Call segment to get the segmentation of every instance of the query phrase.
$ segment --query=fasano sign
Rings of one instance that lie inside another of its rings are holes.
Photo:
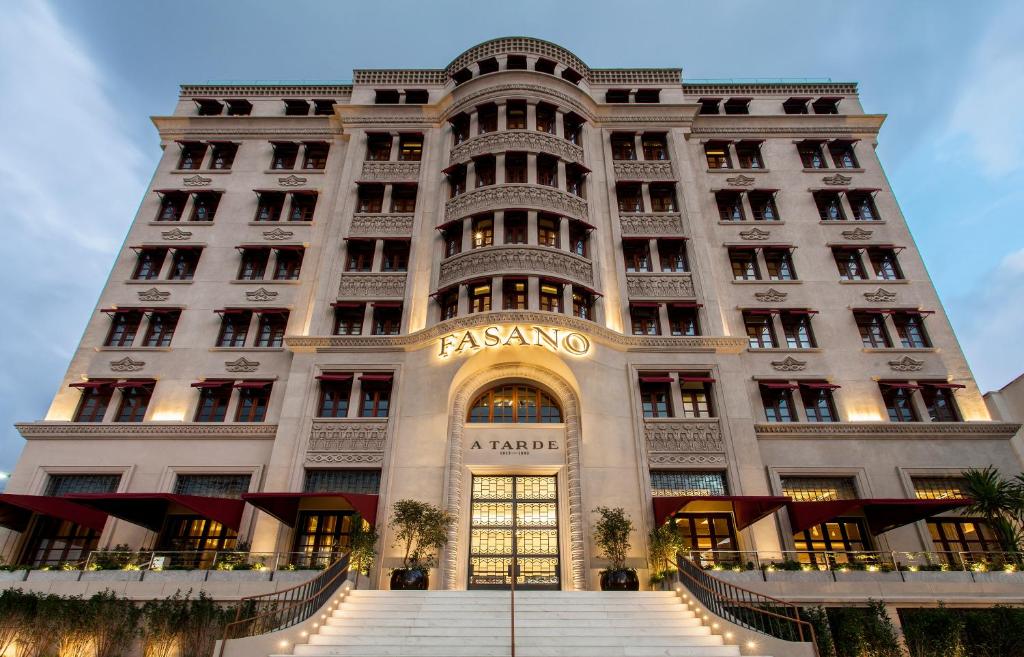
[[[493,325],[449,334],[439,338],[439,357],[444,358],[465,353],[474,353],[482,349],[516,346],[534,346],[546,348],[557,353],[563,353],[574,356],[583,356],[589,353],[591,346],[591,340],[580,332],[536,326],[499,326]]]

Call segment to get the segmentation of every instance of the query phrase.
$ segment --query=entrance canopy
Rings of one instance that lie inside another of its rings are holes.
[[[103,530],[107,514],[99,510],[82,505],[61,497],[9,494],[0,494],[0,526],[19,532],[26,530],[33,513],[75,523],[98,532]]]
[[[239,530],[245,503],[239,499],[174,494],[168,493],[125,493],[93,494],[73,494],[68,498],[152,531],[161,531],[165,517],[175,504],[208,519],[215,521],[235,531]]]
[[[653,497],[653,504],[656,523],[660,525],[666,522],[674,515],[681,512],[733,512],[737,529],[743,529],[774,512],[792,499],[788,497],[776,496],[679,496],[677,497]]]
[[[961,499],[932,500],[926,499],[883,498],[799,502],[791,501],[786,504],[794,534],[804,531],[814,526],[841,516],[863,515],[872,534],[876,535],[941,513],[968,505],[969,501]]]
[[[378,502],[378,495],[335,492],[261,492],[242,494],[243,500],[272,516],[290,527],[294,526],[300,504],[304,499],[327,498],[339,498],[344,500],[356,510],[364,520],[371,525],[375,525]]]

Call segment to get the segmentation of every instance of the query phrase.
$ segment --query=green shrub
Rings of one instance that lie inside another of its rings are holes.
[[[814,630],[817,647],[818,647],[819,657],[836,657],[835,647],[829,623],[828,612],[824,607],[816,607],[802,608],[800,611],[801,618],[809,622]]]
[[[832,608],[828,610],[829,623],[837,657],[902,657],[897,631],[886,613],[884,605],[880,601],[869,600],[868,607],[844,607]]]
[[[900,613],[901,622],[906,643],[911,657],[969,657],[964,647],[962,637],[965,625],[964,615],[958,610],[951,610],[941,605],[937,608],[903,609]]]
[[[963,640],[966,652],[971,657],[1024,657],[1024,608],[998,605],[992,608],[980,609],[960,610],[963,616],[964,625]]]

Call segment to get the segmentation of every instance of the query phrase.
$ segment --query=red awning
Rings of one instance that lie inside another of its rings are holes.
[[[353,373],[324,373],[315,377],[316,380],[325,381],[348,381],[353,379]]]
[[[802,386],[811,389],[816,389],[833,390],[840,389],[841,385],[824,382],[809,382],[807,383],[801,383]]]
[[[339,301],[331,303],[331,307],[336,308],[352,308],[363,307],[365,304],[365,302],[356,302]]]
[[[335,492],[262,492],[242,494],[243,500],[272,516],[286,525],[294,527],[296,520],[299,506],[301,501],[308,498],[339,498],[344,500],[359,513],[361,517],[371,525],[375,525],[378,501],[378,495]]]
[[[273,381],[265,380],[242,380],[234,382],[233,387],[240,389],[255,389],[264,388],[272,385]]]
[[[939,500],[893,498],[895,499],[874,498],[872,499],[858,499],[800,502],[788,502],[787,506],[793,532],[797,533],[838,517],[854,514],[865,516],[871,535],[877,535],[901,526],[967,505],[968,501],[959,499]]]
[[[861,505],[861,500],[851,499],[849,500],[805,501],[804,502],[792,501],[786,504],[793,534],[801,532],[826,521],[837,517],[857,512]]]
[[[69,387],[84,389],[100,388],[104,387],[113,386],[117,381],[110,379],[92,379],[92,380],[70,383]]]
[[[632,307],[648,308],[649,307],[659,307],[661,303],[655,302],[644,302],[632,301],[628,304]]]
[[[712,383],[716,381],[713,377],[705,376],[694,376],[682,375],[678,378],[680,382],[691,382]]]
[[[120,493],[98,494],[72,494],[67,498],[153,531],[160,531],[163,526],[165,517],[172,505],[179,505],[203,517],[217,522],[236,531],[240,528],[244,502],[239,499],[173,494],[169,493]]]
[[[373,307],[388,308],[397,308],[402,306],[402,302],[398,301],[376,301],[371,304]]]
[[[962,389],[967,387],[963,384],[940,382],[924,382],[919,382],[919,386],[920,385],[933,388],[952,389]]]
[[[128,388],[140,388],[154,386],[157,381],[154,379],[130,379],[118,381],[112,384],[114,388],[119,388],[123,389]]]
[[[653,502],[656,524],[660,525],[666,522],[676,513],[686,511],[689,505],[702,502],[712,503],[717,502],[731,505],[735,520],[737,529],[743,529],[774,512],[790,501],[790,497],[774,496],[682,496],[678,497],[654,497]]]
[[[919,390],[921,386],[917,384],[909,382],[887,381],[879,381],[879,385],[897,389]]]
[[[76,523],[98,532],[102,532],[107,517],[106,513],[60,497],[12,494],[0,494],[0,526],[19,532],[26,530],[33,513]]]
[[[193,382],[190,387],[199,388],[217,388],[233,384],[235,380],[229,380],[210,379]]]
[[[796,384],[793,384],[785,382],[773,382],[759,381],[759,385],[766,388],[771,389],[783,389],[794,390],[800,387]]]
[[[694,302],[671,302],[667,305],[672,308],[700,308],[704,306],[700,303]]]
[[[387,373],[369,373],[363,374],[358,378],[363,381],[391,381],[393,377],[393,374]]]
[[[639,378],[640,382],[645,383],[671,383],[674,381],[672,377],[665,375],[641,375]]]

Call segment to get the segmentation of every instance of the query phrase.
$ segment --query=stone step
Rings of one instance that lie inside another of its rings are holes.
[[[449,611],[498,612],[509,613],[512,605],[486,602],[458,604],[442,602],[406,603],[390,604],[386,602],[365,603],[354,601],[343,606],[362,611],[374,611],[398,613],[416,613],[428,611],[443,612]],[[639,613],[648,612],[657,612],[683,609],[679,603],[668,601],[664,603],[647,604],[643,603],[630,604],[574,603],[554,604],[550,603],[522,602],[517,601],[515,608],[517,612],[522,611],[549,610],[553,608],[568,609],[576,611],[614,611],[633,610]]]
[[[738,646],[610,646],[604,647],[582,646],[575,647],[525,646],[521,648],[517,644],[516,657],[739,657],[740,653]],[[351,646],[297,645],[294,649],[294,655],[304,657],[509,657],[509,645],[497,646]]]
[[[455,618],[439,623],[434,619],[381,618],[373,619],[345,619],[332,617],[326,620],[322,627],[336,629],[349,628],[357,632],[367,628],[431,628],[435,627],[448,628],[453,631],[460,631],[474,627],[483,628],[489,631],[501,631],[509,626],[509,618],[497,618],[483,619],[472,617]],[[584,632],[597,628],[615,628],[616,632],[626,629],[646,633],[660,629],[687,628],[701,628],[701,619],[693,618],[680,619],[669,623],[644,619],[612,619],[606,618],[578,619],[569,624],[561,619],[547,617],[526,619],[516,618],[516,628],[554,628]]]
[[[342,626],[330,624],[322,626],[319,631],[321,635],[351,637],[356,638],[367,635],[419,636],[450,636],[467,637],[508,635],[509,627],[507,622],[500,625],[485,625],[469,623],[461,626],[428,624],[416,625],[350,624]],[[586,626],[574,624],[569,626],[555,621],[545,625],[527,625],[517,622],[516,629],[517,636],[620,636],[626,630],[646,636],[670,636],[674,637],[697,636],[706,636],[710,634],[710,628],[693,621],[694,625],[682,626],[651,625],[640,627],[632,624],[615,626],[604,622]]]
[[[587,647],[598,648],[610,646],[646,646],[669,647],[682,643],[693,646],[723,646],[722,637],[717,635],[688,636],[682,641],[674,637],[635,635],[577,635],[539,636],[531,634],[522,635],[517,633],[516,646]],[[309,645],[332,646],[336,645],[373,647],[382,646],[411,646],[424,647],[473,645],[480,646],[509,645],[510,640],[508,634],[500,635],[462,637],[449,634],[439,636],[399,635],[389,634],[345,636],[318,634],[309,637]]]
[[[568,621],[613,619],[629,621],[656,621],[660,623],[672,623],[694,617],[691,612],[677,611],[640,612],[630,611],[580,611],[568,609],[554,611],[550,610],[520,611],[516,610],[516,620],[530,620],[540,618],[558,619]],[[461,618],[508,620],[510,616],[510,611],[498,612],[491,611],[465,612],[454,611],[440,612],[427,610],[417,613],[388,613],[377,611],[370,612],[343,609],[334,611],[329,617],[364,622],[386,617],[410,620],[417,619],[427,619],[436,623],[440,623]]]

